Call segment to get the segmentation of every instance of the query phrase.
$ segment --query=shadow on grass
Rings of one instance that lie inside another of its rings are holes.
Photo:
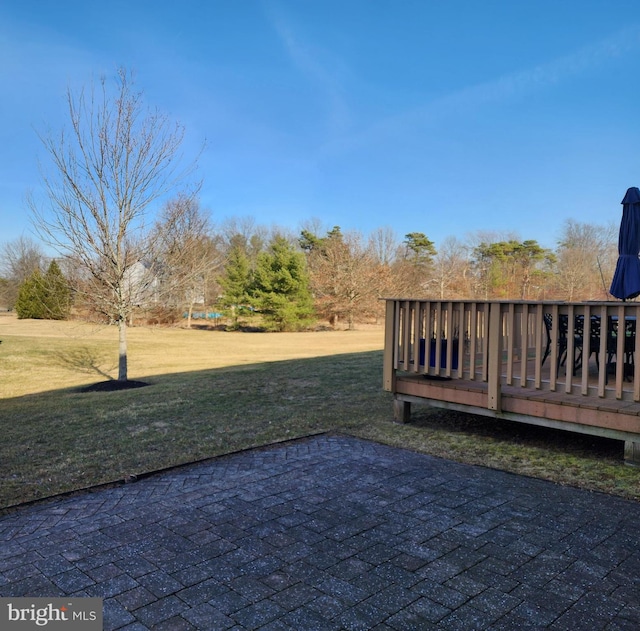
[[[546,449],[552,452],[574,453],[592,457],[603,458],[616,461],[623,458],[624,445],[623,441],[511,421],[482,416],[416,406],[415,412],[412,416],[412,425],[429,429],[448,432],[454,435],[466,435],[473,436],[480,442],[489,439],[495,442],[514,447],[519,445]]]
[[[259,363],[206,370],[144,377],[142,381],[152,387],[115,390],[91,387],[90,391],[74,387],[0,400],[0,416],[3,420],[3,433],[0,439],[0,507],[99,484],[128,479],[139,474],[247,448],[327,430],[339,429],[367,422],[371,414],[390,418],[391,406],[389,396],[381,390],[382,351],[374,351],[306,359]]]
[[[109,379],[109,380],[81,387],[77,390],[80,392],[112,392],[137,388],[148,386],[148,382],[136,380],[123,380]]]
[[[75,372],[79,372],[85,374],[96,374],[110,381],[114,379],[108,371],[114,369],[104,369],[101,367],[107,363],[105,359],[107,353],[97,354],[94,349],[87,347],[80,347],[82,348],[70,349],[64,353],[57,352],[53,355],[53,359],[59,366]]]
[[[531,475],[578,486],[633,496],[626,491],[633,484],[640,499],[640,472],[631,473],[623,466],[620,442],[417,406],[409,425],[392,424],[392,396],[382,390],[382,350],[248,365],[144,377],[144,382],[154,387],[107,391],[80,392],[76,387],[0,401],[0,417],[4,420],[0,448],[0,508],[100,484],[130,480],[147,473],[253,447],[327,431],[346,433],[446,458]],[[613,480],[603,489],[602,480]]]

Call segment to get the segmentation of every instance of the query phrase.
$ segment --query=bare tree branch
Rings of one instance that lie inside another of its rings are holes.
[[[195,163],[182,170],[180,149],[184,138],[184,129],[156,110],[145,108],[141,93],[134,91],[132,75],[120,68],[114,95],[104,78],[95,86],[74,93],[69,89],[66,96],[70,126],[58,135],[49,134],[40,136],[52,168],[41,170],[47,201],[41,208],[32,197],[30,203],[36,229],[43,240],[74,261],[85,270],[86,284],[78,289],[119,326],[120,361],[118,379],[127,380],[126,325],[140,292],[135,285],[146,282],[133,271],[144,263],[152,247],[146,224],[146,216],[153,204],[172,190],[194,170]]]

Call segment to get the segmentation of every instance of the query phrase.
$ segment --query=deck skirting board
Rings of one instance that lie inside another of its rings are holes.
[[[604,399],[596,404],[591,400],[585,401],[585,405],[580,405],[579,397],[543,391],[518,395],[516,388],[506,388],[502,391],[501,411],[489,409],[487,387],[484,383],[455,380],[444,382],[399,377],[396,382],[394,396],[394,416],[397,421],[409,422],[411,403],[422,404],[500,419],[615,439],[625,441],[625,462],[640,466],[640,405]]]

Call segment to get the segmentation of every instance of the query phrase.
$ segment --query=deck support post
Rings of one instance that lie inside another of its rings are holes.
[[[396,334],[397,324],[395,318],[395,303],[391,300],[386,300],[385,323],[385,336],[383,362],[383,389],[389,392],[393,392],[395,385],[395,355],[397,352]]]
[[[398,423],[407,423],[410,421],[411,411],[411,403],[394,397],[393,403],[394,421]]]
[[[636,442],[627,440],[624,447],[624,460],[625,464],[633,466],[640,466],[640,442]]]
[[[489,328],[488,351],[489,356],[488,371],[488,409],[498,412],[501,412],[501,387],[500,383],[501,373],[502,346],[501,329],[502,322],[501,311],[501,307],[499,303],[491,303],[489,311]]]

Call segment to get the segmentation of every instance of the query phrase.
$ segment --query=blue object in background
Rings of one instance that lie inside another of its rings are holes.
[[[453,339],[452,358],[452,370],[458,370],[458,356],[459,348],[457,339]],[[441,340],[441,347],[440,368],[446,368],[447,364],[447,340]],[[435,367],[436,363],[435,359],[436,347],[436,341],[431,339],[430,350],[429,367]],[[420,340],[420,353],[419,355],[420,365],[424,365],[425,361],[426,341],[423,337]]]
[[[623,300],[634,298],[640,294],[640,190],[636,187],[631,187],[627,191],[623,201],[623,212],[620,226],[618,248],[619,256],[610,289],[611,295]]]
[[[191,316],[193,320],[194,319],[216,319],[224,317],[221,313],[215,312],[193,312]],[[188,318],[189,316],[188,312],[183,312],[183,318]]]

